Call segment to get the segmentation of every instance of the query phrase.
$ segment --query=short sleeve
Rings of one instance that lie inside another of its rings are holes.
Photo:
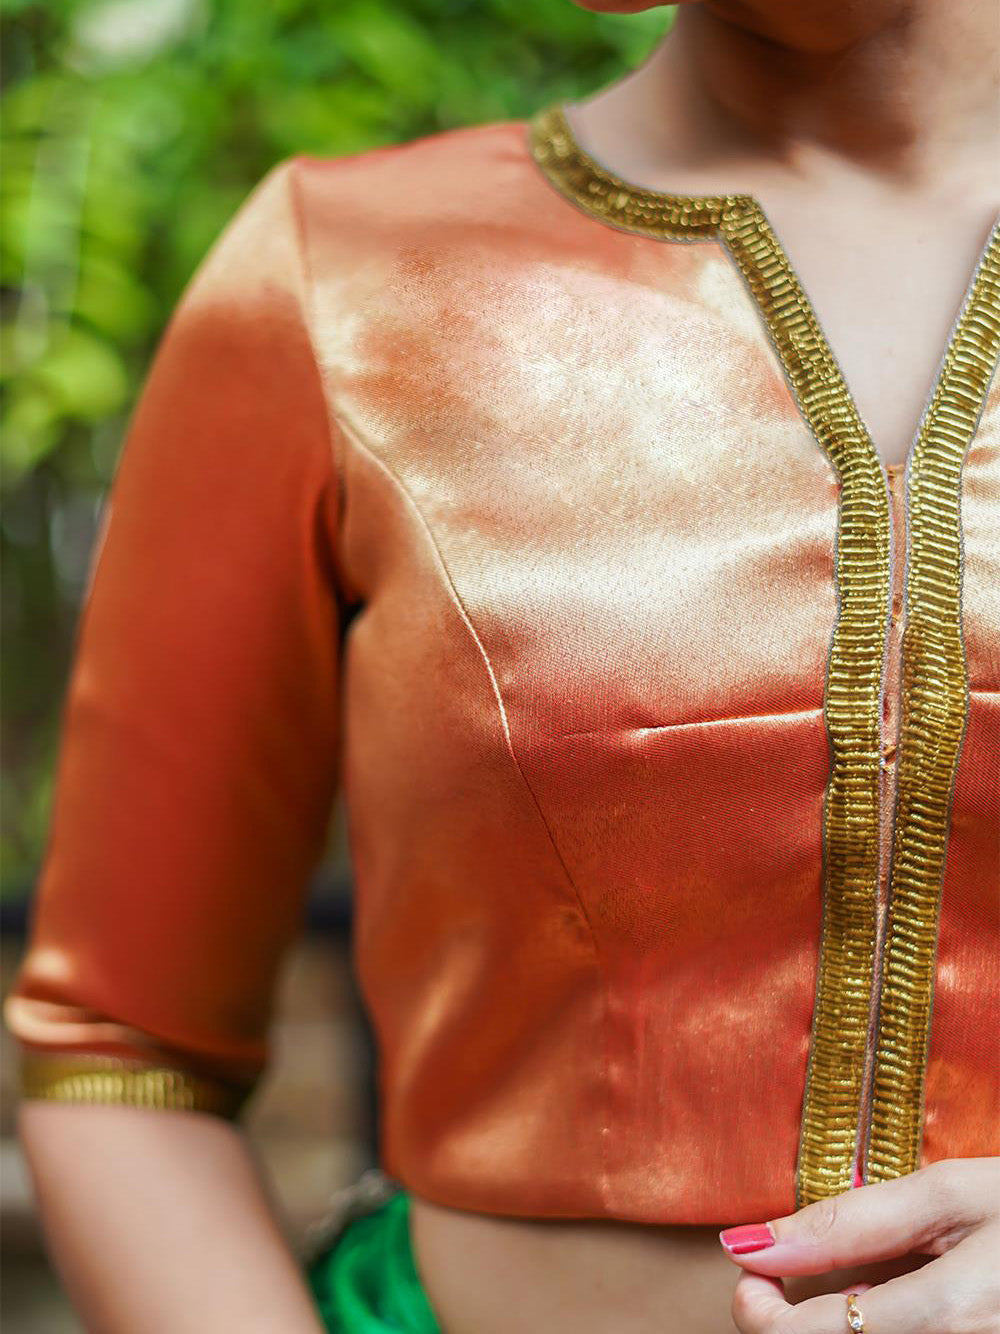
[[[336,576],[337,460],[307,318],[307,287],[295,195],[295,157],[274,166],[243,202],[186,286],[159,343],[131,418],[108,498],[77,629],[70,680],[64,697],[53,809],[32,911],[29,945],[5,1004],[4,1019],[22,1051],[24,1096],[188,1108],[235,1116],[266,1066],[273,996],[282,956],[300,928],[307,884],[325,848],[338,773],[338,652],[342,612]]]

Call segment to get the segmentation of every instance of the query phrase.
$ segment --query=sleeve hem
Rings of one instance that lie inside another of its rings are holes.
[[[20,1094],[25,1099],[100,1105],[123,1105],[165,1110],[202,1111],[231,1120],[237,1118],[253,1086],[237,1086],[165,1065],[155,1065],[120,1057],[65,1053],[44,1053],[24,1051],[20,1059]]]

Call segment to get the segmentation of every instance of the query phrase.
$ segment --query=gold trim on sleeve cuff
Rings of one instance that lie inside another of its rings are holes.
[[[249,1086],[236,1086],[163,1065],[154,1065],[122,1057],[24,1052],[21,1056],[21,1097],[68,1103],[120,1105],[158,1109],[200,1111],[231,1119],[236,1117],[251,1090]]]

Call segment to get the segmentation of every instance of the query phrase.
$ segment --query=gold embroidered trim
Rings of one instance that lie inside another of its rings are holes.
[[[531,123],[532,152],[551,181],[575,203],[615,225],[663,239],[718,239],[729,249],[764,317],[774,345],[805,418],[836,471],[841,485],[835,562],[839,610],[829,653],[823,709],[833,758],[824,804],[824,884],[821,944],[797,1172],[797,1194],[800,1205],[850,1188],[862,1101],[872,999],[880,847],[881,697],[884,648],[889,623],[890,523],[888,494],[881,463],[795,272],[758,202],[748,194],[691,198],[638,189],[606,170],[577,145],[559,104],[537,112]]]
[[[154,1066],[130,1059],[106,1056],[40,1053],[26,1050],[21,1055],[21,1093],[23,1098],[48,1100],[67,1103],[116,1104],[157,1109],[204,1111],[230,1119],[236,1116],[250,1091],[166,1066]]]
[[[889,507],[885,471],[798,278],[756,199],[745,194],[694,198],[642,189],[611,173],[579,147],[560,104],[537,111],[530,123],[531,153],[553,185],[578,206],[614,226],[671,241],[720,240],[737,263],[757,302],[804,416],[837,471],[841,485],[836,555],[838,614],[828,660],[824,712],[833,756],[824,805],[824,887],[822,932],[796,1181],[799,1206],[851,1187],[868,1072],[875,967],[880,843],[881,694],[889,613],[891,563]],[[949,798],[968,695],[960,630],[960,466],[987,388],[996,320],[983,309],[996,295],[996,252],[990,252],[951,344],[913,460],[914,557],[908,597],[913,622],[903,648],[908,657],[901,739],[906,759],[894,862],[898,879],[883,984],[881,1028],[874,1077],[870,1171],[874,1178],[910,1169],[918,1145],[941,875],[947,836]]]
[[[529,122],[529,138],[533,156],[553,184],[565,195],[589,213],[596,214],[609,224],[665,239],[680,240],[714,240],[725,211],[753,201],[742,195],[700,197],[665,194],[638,188],[603,167],[578,146],[561,106],[553,104],[536,112]]]
[[[880,843],[881,699],[884,644],[889,625],[890,521],[888,498],[881,464],[803,291],[778,240],[759,206],[753,200],[722,220],[721,233],[763,313],[777,351],[812,432],[833,463],[841,485],[835,561],[838,613],[828,657],[824,709],[832,756],[824,807],[824,884],[822,926],[810,1053],[802,1116],[797,1175],[798,1206],[850,1189],[862,1096],[873,984]]]
[[[903,641],[902,722],[891,885],[875,1063],[866,1180],[882,1180],[912,1172],[919,1166],[925,1079],[935,973],[938,925],[953,785],[968,713],[968,684],[962,630],[961,469],[1000,354],[1000,228],[995,228],[970,290],[914,448],[909,495],[909,553],[906,593],[907,617]]]

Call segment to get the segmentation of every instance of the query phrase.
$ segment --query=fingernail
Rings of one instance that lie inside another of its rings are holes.
[[[768,1248],[774,1244],[775,1236],[768,1223],[739,1226],[721,1231],[719,1237],[721,1243],[732,1255],[742,1255]]]

